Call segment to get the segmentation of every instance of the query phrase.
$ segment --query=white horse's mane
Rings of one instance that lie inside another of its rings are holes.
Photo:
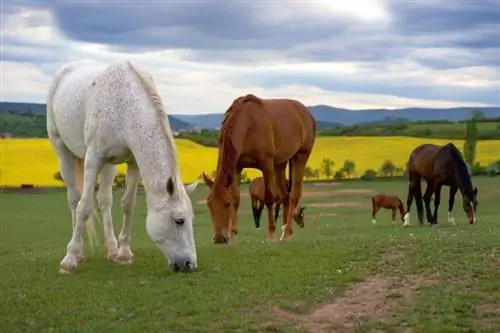
[[[157,118],[161,125],[162,131],[165,137],[166,142],[170,149],[169,155],[172,165],[172,170],[178,170],[177,151],[175,144],[173,142],[173,136],[170,127],[168,116],[164,110],[164,106],[155,84],[152,76],[147,71],[136,67],[129,62],[127,62],[130,67],[136,75],[140,82],[142,87],[145,89],[155,110]],[[176,185],[180,188],[181,180],[175,175],[174,177]]]

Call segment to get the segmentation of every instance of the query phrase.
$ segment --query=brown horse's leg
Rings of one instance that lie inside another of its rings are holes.
[[[238,233],[238,212],[240,204],[240,194],[239,185],[240,187],[241,174],[242,170],[240,169],[234,172],[233,178],[233,182],[231,186],[232,190],[232,194],[234,205],[235,205],[234,210],[234,214],[231,220],[231,242],[234,242],[236,240],[236,236]]]
[[[277,207],[281,203],[283,206],[283,227],[288,223],[289,198],[290,196],[288,190],[286,176],[286,163],[275,166],[275,181],[278,188],[280,192],[280,203],[277,204]],[[279,213],[278,207],[276,212]],[[276,213],[276,217],[278,216]]]
[[[455,196],[458,190],[458,189],[456,186],[452,185],[450,187],[449,195],[449,199],[448,218],[448,223],[455,225],[455,221],[452,214],[455,200]]]
[[[273,206],[275,201],[274,176],[274,167],[272,159],[267,159],[262,168],[263,177],[265,185],[265,191],[264,202],[267,208],[268,216],[268,231],[267,240],[274,240],[276,226],[275,225],[273,213]]]
[[[392,208],[392,223],[395,224],[396,222],[396,208]]]
[[[300,154],[300,153],[293,158],[292,158],[290,162],[292,169],[292,176],[290,180],[291,184],[290,202],[290,206],[288,210],[288,217],[280,240],[282,241],[285,239],[290,240],[292,233],[292,220],[293,212],[295,212],[298,203],[301,197],[302,191],[303,174],[310,154]]]
[[[433,222],[433,218],[432,213],[430,207],[430,202],[432,197],[434,185],[433,182],[428,182],[427,185],[426,190],[423,197],[425,207],[427,222],[431,224],[435,224]]]
[[[375,201],[375,199],[373,196],[372,201],[372,224],[376,224],[376,214],[380,208],[381,207],[377,205]]]
[[[414,198],[416,203],[417,209],[417,213],[419,221],[422,226],[423,222],[423,206],[422,199],[421,180],[421,176],[414,172],[410,172],[410,182],[408,190],[406,213],[404,217],[404,222],[403,226],[405,227],[410,225],[410,211],[413,200]]]
[[[433,223],[438,224],[438,210],[440,203],[441,189],[441,185],[437,184],[434,187],[434,208]]]

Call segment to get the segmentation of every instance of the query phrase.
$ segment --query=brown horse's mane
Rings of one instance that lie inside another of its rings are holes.
[[[228,187],[232,184],[234,171],[239,152],[236,150],[232,141],[235,126],[242,114],[240,111],[243,104],[247,102],[253,102],[262,105],[262,102],[259,98],[252,94],[248,94],[245,96],[235,99],[224,115],[224,118],[221,124],[221,128],[218,143],[220,151],[219,160],[217,168],[217,175],[216,180],[224,187]]]
[[[466,164],[461,153],[460,152],[453,143],[448,143],[441,148],[448,152],[450,157],[455,162],[454,165],[458,174],[458,180],[457,178],[459,188],[463,189],[467,197],[471,200],[473,200],[473,188],[468,169]]]

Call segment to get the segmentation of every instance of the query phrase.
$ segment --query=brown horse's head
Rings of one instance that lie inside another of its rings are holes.
[[[215,244],[226,244],[229,242],[231,222],[236,212],[233,203],[232,193],[230,188],[222,186],[221,184],[211,179],[203,172],[202,176],[209,189],[209,193],[206,201],[211,215],[214,232],[214,236],[213,240]]]
[[[478,192],[476,187],[472,192],[472,198],[468,198],[468,196],[464,195],[463,196],[463,208],[468,217],[470,225],[471,224],[477,223],[477,219],[476,214],[478,202],[477,199],[477,194]]]
[[[304,228],[304,219],[305,215],[304,214],[304,210],[307,208],[302,206],[298,208],[292,215],[293,220],[295,221],[300,228]]]

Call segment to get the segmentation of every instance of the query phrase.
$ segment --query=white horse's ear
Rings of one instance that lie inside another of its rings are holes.
[[[199,182],[198,180],[193,183],[188,185],[185,185],[186,192],[189,194],[193,192],[194,192],[194,190],[198,187],[196,186],[200,183]]]
[[[171,197],[174,193],[174,183],[172,177],[169,177],[167,181],[166,190],[167,188],[167,192]]]

